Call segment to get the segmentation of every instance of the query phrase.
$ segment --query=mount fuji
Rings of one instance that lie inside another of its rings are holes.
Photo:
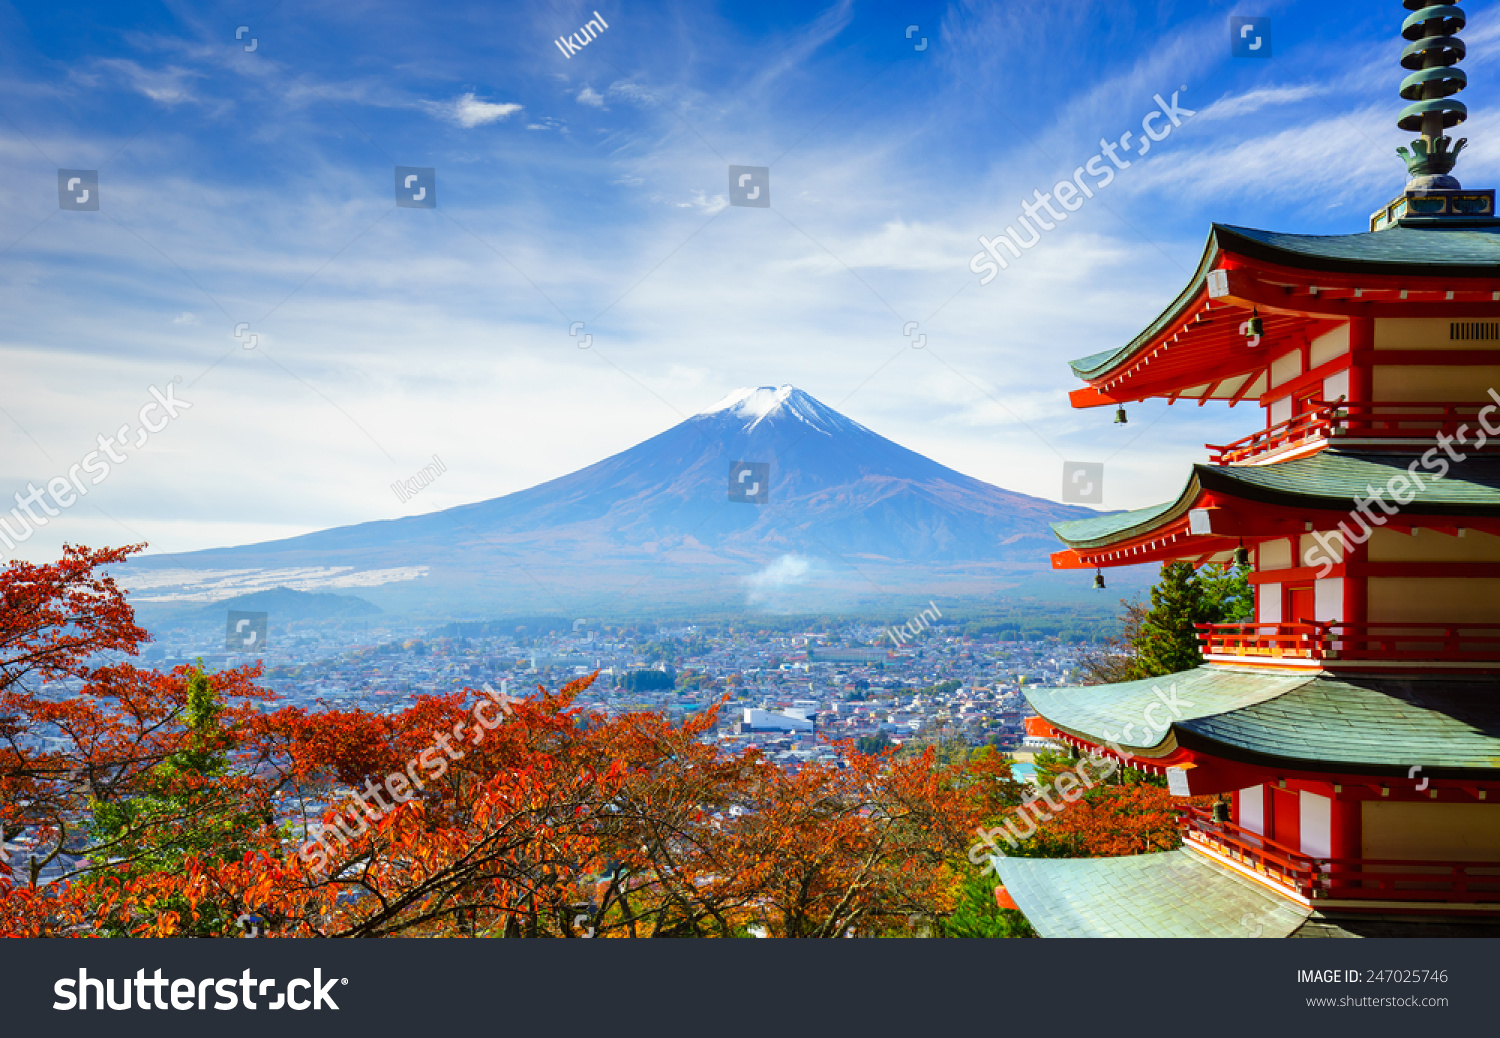
[[[894,443],[790,385],[739,389],[707,410],[621,453],[527,490],[430,514],[357,524],[266,543],[135,559],[119,572],[139,602],[204,601],[281,585],[307,591],[351,588],[385,608],[474,615],[475,610],[585,613],[689,603],[773,607],[867,600],[883,594],[988,594],[1046,568],[1047,554],[1058,546],[1047,524],[1097,514],[1089,509],[1026,496],[976,480]],[[737,486],[731,487],[731,465],[752,462]]]

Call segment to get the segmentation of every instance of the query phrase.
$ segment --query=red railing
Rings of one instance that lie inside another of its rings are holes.
[[[1500,903],[1500,862],[1361,858],[1317,858],[1297,852],[1230,822],[1215,822],[1208,811],[1188,806],[1179,823],[1184,839],[1228,858],[1309,900],[1322,899],[1467,903]]]
[[[1305,443],[1326,440],[1334,424],[1336,412],[1334,406],[1319,403],[1315,408],[1223,446],[1206,444],[1206,448],[1214,453],[1210,459],[1212,464],[1221,465],[1244,461],[1256,456],[1272,453]]]
[[[1360,403],[1313,401],[1310,410],[1226,445],[1205,445],[1212,453],[1212,464],[1232,464],[1306,444],[1343,438],[1362,439],[1434,439],[1438,434],[1453,435],[1460,426],[1466,424],[1473,430],[1479,430],[1478,415],[1484,404]]]
[[[1243,657],[1247,659],[1366,660],[1424,661],[1445,660],[1475,662],[1500,661],[1500,623],[1450,623],[1381,622],[1377,623],[1301,622],[1293,623],[1198,624],[1201,651],[1206,655]]]
[[[1185,841],[1203,846],[1249,868],[1284,887],[1310,898],[1319,869],[1318,860],[1278,844],[1228,821],[1215,822],[1209,811],[1187,805],[1179,817],[1179,827]]]

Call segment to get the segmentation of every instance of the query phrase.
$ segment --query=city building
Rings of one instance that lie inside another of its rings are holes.
[[[1187,809],[1181,850],[1126,858],[1058,861],[996,858],[1003,890],[1043,936],[1500,935],[1500,492],[1500,231],[1491,190],[1465,190],[1451,174],[1461,148],[1445,132],[1463,121],[1462,11],[1406,0],[1402,128],[1422,135],[1402,152],[1411,179],[1402,195],[1375,213],[1365,233],[1315,237],[1215,225],[1192,281],[1151,326],[1125,346],[1073,362],[1086,386],[1071,394],[1076,407],[1122,407],[1147,398],[1261,404],[1266,427],[1212,452],[1173,502],[1055,527],[1065,545],[1053,565],[1090,571],[1137,562],[1250,560],[1256,600],[1255,622],[1202,630],[1203,666],[1168,678],[1086,688],[1027,689],[1027,698],[1060,740],[1166,777],[1174,796],[1219,795],[1216,810]]]
[[[783,732],[813,731],[815,722],[803,716],[799,716],[792,713],[777,713],[755,708],[744,708],[740,730],[745,733],[778,731]]]

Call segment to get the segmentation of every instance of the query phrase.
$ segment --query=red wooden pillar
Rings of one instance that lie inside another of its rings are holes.
[[[1335,859],[1356,859],[1362,856],[1362,801],[1351,798],[1347,792],[1335,792],[1331,803],[1331,856]],[[1332,896],[1339,897],[1340,874],[1358,873],[1358,866],[1331,865]]]
[[[1355,316],[1350,319],[1350,340],[1351,362],[1349,374],[1349,403],[1366,404],[1373,400],[1373,377],[1374,319],[1367,316]]]
[[[1334,858],[1358,858],[1361,854],[1362,826],[1361,801],[1350,798],[1348,793],[1335,793],[1331,807],[1331,853]]]
[[[1355,316],[1350,319],[1350,337],[1351,365],[1349,371],[1349,403],[1368,405],[1373,402],[1374,318],[1367,316]],[[1368,622],[1368,598],[1367,577],[1345,575],[1343,586],[1343,620],[1349,624],[1364,624]],[[1358,545],[1348,544],[1345,556],[1345,563],[1362,563],[1368,560],[1367,543]],[[1358,522],[1352,519],[1347,521],[1349,528],[1358,529]],[[1357,651],[1361,646],[1357,640],[1351,647]]]
[[[1363,576],[1350,576],[1346,569],[1346,575],[1343,579],[1343,619],[1348,624],[1365,624],[1368,620],[1367,578]],[[1368,559],[1368,541],[1362,544],[1346,544],[1344,561],[1351,570],[1354,564],[1365,563]],[[1357,629],[1349,632],[1356,640],[1364,635]],[[1347,525],[1358,528],[1354,521],[1348,521]],[[1357,640],[1352,648],[1360,648]]]

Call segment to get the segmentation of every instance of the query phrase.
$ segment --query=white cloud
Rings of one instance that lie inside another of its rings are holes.
[[[1261,199],[1276,198],[1288,201],[1315,200],[1324,205],[1333,200],[1364,196],[1386,184],[1394,194],[1404,177],[1393,147],[1381,139],[1390,137],[1391,105],[1382,103],[1346,113],[1302,122],[1287,129],[1264,136],[1241,138],[1216,149],[1181,153],[1172,160],[1145,165],[1141,176],[1123,180],[1133,193],[1155,193],[1168,184],[1177,194],[1202,199],[1220,199],[1251,192]],[[1292,168],[1298,171],[1296,176],[1285,175]]]
[[[423,106],[438,116],[466,129],[507,119],[511,115],[522,110],[523,106],[517,103],[498,103],[481,100],[472,91],[450,102],[423,102]]]
[[[630,81],[618,81],[608,86],[608,93],[619,96],[644,107],[653,107],[659,103],[659,99],[651,91],[637,83]]]
[[[192,79],[201,77],[202,73],[173,66],[163,69],[148,69],[128,59],[105,59],[98,62],[99,66],[109,70],[126,81],[131,88],[153,100],[169,105],[173,105],[194,99],[188,88],[188,84]]]
[[[178,325],[196,325],[201,323],[197,315],[191,312],[184,311],[172,318],[172,323]]]
[[[779,603],[784,592],[806,584],[812,572],[812,561],[802,556],[788,554],[782,556],[761,570],[741,579],[747,588],[747,603],[754,606],[765,606]]]
[[[605,106],[603,95],[586,86],[575,96],[578,103],[590,106],[602,108]]]
[[[1325,93],[1325,89],[1312,85],[1301,85],[1255,89],[1239,95],[1226,96],[1215,102],[1195,117],[1195,121],[1200,124],[1249,114],[1271,106],[1295,103]]]

